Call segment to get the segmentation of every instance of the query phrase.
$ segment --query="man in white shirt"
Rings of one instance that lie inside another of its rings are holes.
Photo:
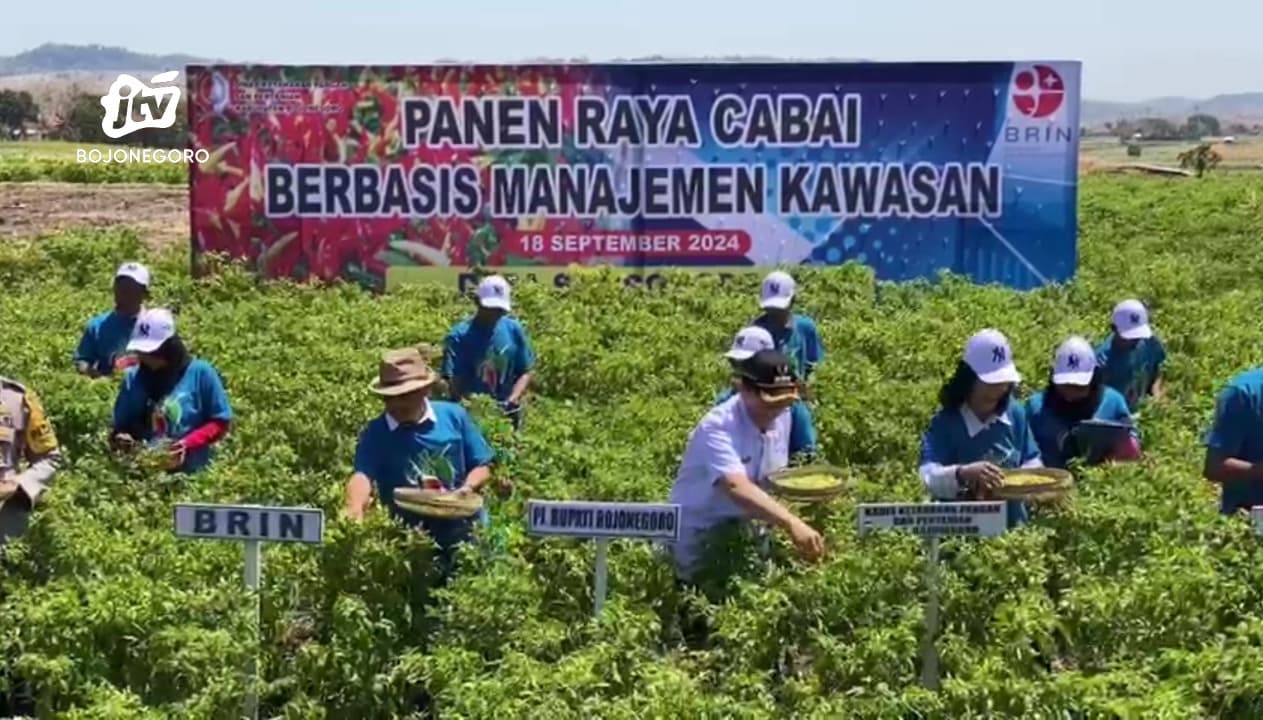
[[[774,350],[762,350],[740,365],[739,389],[734,396],[716,405],[704,416],[692,432],[670,496],[670,502],[681,505],[682,522],[679,541],[672,548],[678,577],[689,580],[694,574],[707,531],[726,521],[754,518],[784,529],[791,537],[799,555],[808,560],[819,559],[825,550],[822,536],[764,491],[768,474],[787,466],[791,419],[788,410],[798,398],[798,384],[786,355]]]

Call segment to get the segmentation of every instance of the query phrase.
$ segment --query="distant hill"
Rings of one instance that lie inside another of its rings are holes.
[[[133,52],[124,48],[93,45],[85,46],[48,43],[10,57],[0,57],[0,76],[31,75],[82,71],[87,72],[160,72],[165,70],[182,69],[185,65],[221,62],[184,54],[158,55]]]
[[[1137,102],[1125,102],[1084,100],[1081,111],[1082,124],[1089,126],[1120,120],[1132,120],[1145,117],[1156,117],[1182,120],[1195,113],[1210,114],[1225,120],[1257,120],[1263,118],[1263,91],[1220,95],[1205,99],[1195,99],[1183,97],[1163,97]]]
[[[186,65],[232,62],[183,54],[155,55],[135,52],[119,47],[46,43],[33,49],[8,57],[0,57],[0,87],[41,90],[43,95],[53,92],[55,86],[76,85],[85,90],[104,89],[120,71],[141,74],[183,69]],[[1082,124],[1089,127],[1120,120],[1154,117],[1181,120],[1194,113],[1207,113],[1225,120],[1263,122],[1263,91],[1214,96],[1210,98],[1164,97],[1137,102],[1122,102],[1086,99],[1082,106]],[[629,62],[774,62],[785,58],[747,55],[710,58],[650,56],[616,61]],[[561,58],[532,58],[531,62],[568,61]],[[830,58],[838,62],[865,62],[857,59]],[[569,59],[580,62],[584,59]]]

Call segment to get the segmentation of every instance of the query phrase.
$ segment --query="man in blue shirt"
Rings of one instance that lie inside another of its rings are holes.
[[[1205,439],[1206,449],[1203,476],[1222,487],[1221,513],[1228,514],[1263,504],[1263,366],[1235,376],[1221,392],[1217,400],[1213,424]]]
[[[88,322],[73,356],[77,371],[91,377],[105,377],[134,364],[134,359],[126,350],[133,328],[147,298],[151,279],[149,271],[144,265],[136,262],[127,262],[119,266],[114,279],[113,289],[115,306],[113,310],[94,316]]]
[[[475,521],[487,524],[486,512],[473,519],[439,519],[420,517],[397,506],[393,490],[404,487],[449,491],[464,494],[480,494],[488,481],[494,453],[473,419],[459,403],[429,400],[429,390],[439,379],[415,347],[384,353],[377,381],[369,387],[384,400],[384,412],[368,423],[359,436],[354,459],[354,471],[346,490],[346,512],[353,520],[362,518],[374,494],[395,518],[412,527],[423,528],[440,548],[441,578],[450,574],[457,545],[470,539]]]
[[[809,316],[792,312],[796,294],[796,283],[790,275],[781,271],[774,271],[767,275],[761,286],[760,305],[764,312],[752,323],[767,330],[775,341],[775,348],[791,358],[796,375],[805,383],[809,381],[811,375],[822,360],[824,353],[816,324]]]
[[[770,334],[763,328],[756,326],[750,326],[739,331],[733,340],[731,349],[724,355],[729,361],[733,371],[733,383],[726,389],[718,394],[715,400],[716,406],[736,394],[744,368],[743,364],[750,360],[755,354],[761,351],[774,349],[774,342]],[[817,436],[812,416],[808,407],[802,400],[798,398],[790,408],[790,419],[789,454],[791,458],[810,459],[816,453]]]
[[[515,430],[520,428],[522,419],[521,402],[531,382],[535,358],[527,333],[519,321],[508,314],[511,310],[511,289],[504,277],[493,274],[479,282],[476,293],[478,309],[475,314],[454,326],[445,339],[441,374],[448,383],[451,399],[458,400],[473,394],[485,394],[493,397],[512,421]]]
[[[1112,315],[1112,332],[1097,348],[1097,363],[1102,369],[1105,383],[1124,395],[1131,412],[1135,413],[1144,397],[1151,396],[1160,400],[1162,396],[1161,368],[1166,359],[1165,346],[1152,330],[1147,309],[1139,300],[1130,299],[1117,304]]]

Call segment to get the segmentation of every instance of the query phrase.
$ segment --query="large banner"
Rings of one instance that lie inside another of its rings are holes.
[[[687,64],[348,67],[240,66],[188,67],[189,119],[195,146],[211,156],[190,171],[193,255],[219,251],[249,259],[265,277],[349,278],[374,287],[436,277],[467,281],[476,266],[563,283],[568,265],[613,265],[643,278],[665,265],[731,272],[781,265],[866,263],[884,280],[926,278],[946,268],[983,281],[1027,288],[1071,278],[1076,265],[1076,208],[1080,65],[1076,61],[1009,63]]]

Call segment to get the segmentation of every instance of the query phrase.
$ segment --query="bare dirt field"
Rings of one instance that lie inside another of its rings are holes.
[[[137,230],[146,243],[154,248],[188,242],[188,222],[187,187],[150,185],[93,185],[66,183],[24,183],[0,183],[0,239],[25,238],[77,227],[110,227],[129,226]]]

